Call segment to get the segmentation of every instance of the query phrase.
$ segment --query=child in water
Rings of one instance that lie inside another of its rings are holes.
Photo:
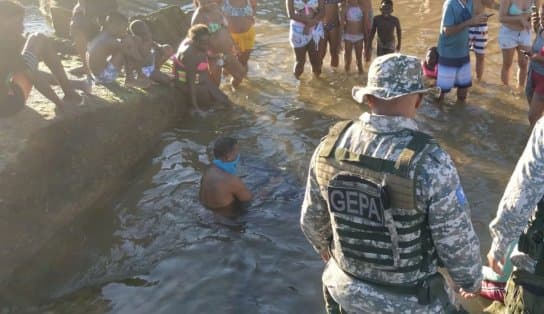
[[[347,0],[342,3],[341,24],[344,28],[343,36],[345,48],[344,55],[344,65],[346,73],[350,71],[352,56],[352,48],[354,47],[358,73],[362,75],[363,71],[362,56],[366,31],[365,30],[365,23],[363,22],[364,12],[361,0]]]
[[[427,84],[425,85],[433,86],[435,85],[435,81],[437,77],[438,67],[438,53],[437,48],[438,47],[434,46],[427,49],[427,53],[426,54],[425,59],[422,60],[421,64],[423,72],[424,77]]]
[[[378,34],[377,43],[377,56],[384,55],[390,53],[399,52],[401,48],[401,31],[400,22],[398,18],[390,14],[393,12],[393,4],[392,0],[382,0],[380,10],[382,14],[375,17],[373,23],[369,41],[370,46],[377,31]],[[395,29],[396,31],[396,44],[395,41]]]
[[[139,81],[147,85],[153,81],[167,84],[172,82],[173,78],[159,71],[162,66],[174,53],[173,48],[169,45],[162,45],[158,44],[153,41],[151,31],[146,23],[141,20],[134,20],[129,27],[130,34],[124,40],[128,49],[129,55],[127,55],[128,61],[133,64]],[[133,73],[126,73],[128,79],[130,75],[130,80],[134,80]]]

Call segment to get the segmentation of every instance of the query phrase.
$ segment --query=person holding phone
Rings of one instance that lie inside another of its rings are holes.
[[[506,86],[510,86],[510,71],[512,66],[514,55],[517,51],[518,71],[517,77],[518,81],[517,89],[520,90],[525,86],[527,76],[527,60],[520,50],[530,51],[531,41],[531,27],[530,22],[531,8],[534,4],[534,0],[500,0],[499,20],[501,24],[498,39],[499,45],[502,50],[503,62],[501,72],[501,77],[502,83]]]
[[[485,49],[487,45],[488,37],[488,25],[486,20],[485,22],[471,26],[469,29],[469,43],[470,49],[474,51],[476,61],[475,65],[476,79],[477,83],[481,81],[483,76],[485,59]],[[474,0],[474,15],[479,15],[485,12],[487,17],[488,18],[494,15],[494,13],[487,13],[485,8],[498,9],[498,4],[493,0]]]
[[[529,61],[529,65],[528,80],[526,86],[525,91],[529,105],[528,119],[532,128],[536,122],[542,115],[544,111],[544,11],[544,6],[540,6],[539,10],[532,15],[532,22],[537,34],[532,47],[530,51],[521,51]]]

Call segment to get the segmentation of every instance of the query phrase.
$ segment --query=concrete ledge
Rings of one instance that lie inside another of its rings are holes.
[[[59,229],[67,225],[104,195],[122,184],[121,179],[138,161],[153,149],[160,139],[159,135],[187,112],[184,95],[173,88],[157,86],[147,92],[116,86],[110,89],[98,87],[85,106],[72,108],[60,117],[55,117],[52,105],[34,92],[27,108],[13,117],[0,120],[0,297],[19,293],[12,291],[8,294],[1,291],[22,279],[16,276],[18,269],[24,269],[36,254],[55,234]]]

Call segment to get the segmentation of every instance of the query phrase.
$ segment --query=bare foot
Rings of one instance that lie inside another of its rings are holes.
[[[64,105],[71,106],[78,106],[83,104],[84,102],[84,98],[80,95],[74,91],[73,93],[66,94],[63,99],[63,101]],[[63,106],[59,106],[57,107],[61,107]],[[61,110],[64,108],[60,108]]]
[[[207,116],[207,112],[199,109],[195,109],[191,112],[192,116],[196,116],[200,118],[205,118]]]
[[[83,79],[85,80],[76,80],[71,82],[74,89],[79,90],[85,93],[86,94],[92,94],[92,89],[93,85],[92,80],[88,79]]]
[[[69,73],[75,76],[84,76],[87,72],[85,66],[82,66],[69,70]]]
[[[240,83],[241,85],[242,79],[237,79],[233,77],[233,79],[231,81],[232,87],[235,88],[239,87]]]
[[[139,78],[135,80],[134,79],[126,80],[125,81],[125,86],[130,87],[140,88],[145,89],[149,88],[152,84],[151,80],[147,79]]]

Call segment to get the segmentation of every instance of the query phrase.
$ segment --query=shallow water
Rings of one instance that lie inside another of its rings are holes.
[[[41,275],[25,279],[34,287],[28,295],[21,296],[24,306],[6,308],[6,312],[104,313],[322,313],[320,275],[323,265],[299,230],[299,215],[304,189],[308,161],[315,147],[330,125],[336,120],[357,117],[362,111],[350,98],[351,86],[362,83],[361,77],[325,67],[322,80],[312,80],[308,66],[300,83],[291,76],[293,57],[287,40],[288,32],[283,3],[267,1],[259,4],[256,47],[250,62],[249,80],[236,93],[228,92],[238,106],[230,110],[217,111],[204,120],[188,119],[179,122],[178,127],[163,134],[161,144],[133,172],[120,192],[104,200],[72,226],[60,233],[36,259],[43,270]],[[501,87],[499,76],[501,57],[497,42],[497,19],[496,15],[490,19],[490,34],[484,83],[474,87],[466,106],[451,105],[443,113],[427,102],[423,104],[418,119],[421,129],[434,135],[451,155],[458,168],[472,211],[472,218],[482,242],[482,256],[490,246],[487,225],[494,215],[506,183],[528,135],[526,100]],[[256,200],[248,212],[235,219],[218,217],[197,203],[198,182],[210,154],[209,143],[219,135],[229,135],[240,139],[244,179],[256,195]],[[403,52],[423,56],[427,47],[436,43],[442,2],[397,0],[395,9],[403,27]],[[155,6],[146,1],[121,1],[125,9],[141,12]],[[36,301],[44,297],[49,298],[45,303]]]

